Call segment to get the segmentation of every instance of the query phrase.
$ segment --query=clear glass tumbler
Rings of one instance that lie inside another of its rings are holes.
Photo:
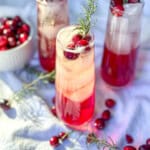
[[[75,30],[76,26],[72,25],[65,28],[61,29],[57,36],[57,40],[56,45],[57,49],[56,54],[56,80],[55,84],[56,88],[56,107],[57,113],[60,119],[64,121],[68,126],[78,129],[78,127],[89,121],[93,115],[94,111],[95,97],[95,75],[94,52],[94,41],[93,36],[89,34],[85,37],[81,37],[81,35],[79,35],[77,30]]]
[[[100,68],[102,77],[106,83],[107,83],[113,86],[123,86],[128,84],[134,77],[135,72],[137,55],[137,51],[140,45],[141,20],[141,18],[143,7],[143,3],[127,3],[120,7],[121,6],[116,7],[112,5],[110,5],[110,9],[108,19],[106,34],[104,46],[104,50],[102,59],[101,70]]]
[[[38,27],[37,25],[38,31],[38,41],[39,53],[39,57],[40,63],[44,70],[51,71],[55,68],[56,42],[56,36],[59,30],[65,26],[69,24],[68,9],[68,1],[66,0],[37,0],[37,7],[38,11],[37,15],[38,21]]]

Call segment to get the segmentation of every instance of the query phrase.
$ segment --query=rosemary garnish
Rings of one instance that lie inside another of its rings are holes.
[[[19,101],[23,98],[29,95],[29,93],[31,93],[36,89],[36,85],[41,81],[47,81],[51,80],[55,78],[55,71],[53,71],[49,73],[41,73],[36,79],[29,83],[23,85],[22,89],[21,89],[13,94],[12,98],[9,98],[16,101]]]
[[[88,2],[86,7],[84,7],[84,17],[79,19],[79,26],[75,29],[79,30],[79,33],[84,36],[86,36],[89,32],[91,28],[92,24],[91,23],[92,15],[95,13],[97,6],[95,2],[97,0],[87,0]]]
[[[87,143],[90,144],[95,143],[98,147],[99,148],[103,148],[103,149],[107,148],[109,150],[118,150],[119,149],[115,144],[111,138],[111,142],[108,141],[104,139],[99,139],[94,133],[90,133],[89,135],[88,133],[87,139]]]

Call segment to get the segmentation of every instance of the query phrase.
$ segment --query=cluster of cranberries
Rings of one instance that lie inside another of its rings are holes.
[[[50,145],[55,147],[59,145],[61,142],[62,141],[66,140],[68,138],[68,134],[64,132],[61,132],[57,135],[59,136],[55,136],[51,137],[49,143],[50,141]]]
[[[101,117],[97,118],[94,123],[94,126],[97,127],[95,128],[99,130],[104,128],[106,123],[106,121],[108,121],[111,117],[111,113],[109,109],[107,109],[103,111],[101,115]],[[113,108],[116,104],[116,102],[112,99],[107,99],[105,102],[106,107],[109,108]]]
[[[13,48],[23,43],[27,40],[30,33],[30,26],[24,22],[21,18],[22,17],[16,16],[11,18],[10,17],[2,18],[0,18],[0,51],[9,50],[11,48]]]
[[[110,2],[112,2],[112,6],[114,7],[111,7],[111,11],[113,15],[118,17],[122,16],[124,11],[123,2],[122,0],[114,0]],[[140,2],[140,0],[128,0],[127,3],[136,3]]]
[[[150,150],[150,138],[146,140],[146,144],[140,145],[138,149],[131,145],[124,146],[123,150]]]
[[[84,38],[81,34],[77,34],[73,36],[71,43],[70,42],[67,46],[67,49],[74,51],[75,50],[79,47],[84,47],[84,50],[87,51],[91,50],[92,49],[88,46],[90,41],[92,40],[90,39],[92,39],[90,35],[86,35]],[[77,59],[80,54],[81,53],[76,53],[72,52],[68,51],[70,52],[66,51],[64,51],[64,56],[68,59],[73,60]]]

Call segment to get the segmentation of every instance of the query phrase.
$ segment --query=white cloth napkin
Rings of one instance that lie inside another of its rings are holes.
[[[143,143],[150,135],[150,121],[149,117],[150,111],[150,91],[149,93],[150,85],[150,51],[147,50],[150,48],[149,42],[150,43],[149,25],[150,19],[148,18],[149,14],[148,12],[149,8],[148,6],[149,2],[145,1],[146,6],[144,19],[142,29],[142,44],[140,54],[138,60],[138,64],[136,77],[134,81],[131,85],[118,90],[108,87],[101,79],[99,74],[100,64],[102,54],[105,31],[109,1],[103,1],[99,1],[99,8],[97,14],[97,25],[94,31],[96,42],[95,56],[96,68],[96,106],[94,119],[100,116],[101,112],[106,108],[104,104],[107,98],[111,98],[115,99],[117,103],[116,107],[112,111],[113,118],[108,123],[106,127],[103,131],[97,131],[93,128],[92,130],[98,134],[100,138],[104,136],[110,137],[121,147],[125,145],[125,134],[130,133],[136,141],[132,145],[138,146]],[[50,137],[57,134],[62,131],[70,131],[62,122],[54,117],[49,110],[49,106],[52,104],[51,99],[55,93],[54,85],[49,85],[47,88],[43,87],[38,88],[38,91],[30,98],[21,100],[19,104],[12,100],[13,108],[10,110],[5,112],[0,108],[0,150],[51,150],[55,148],[50,146],[49,141]],[[14,73],[10,72],[4,73],[0,73],[0,98],[3,97],[7,98],[11,96],[13,92],[21,88],[23,82],[27,80],[27,74],[22,71],[19,73]],[[57,148],[59,150],[84,150],[88,149],[86,143],[86,135],[76,131],[70,137],[66,142]],[[76,18],[81,13],[81,4],[84,0],[73,1],[69,1],[71,22],[76,22]],[[38,64],[38,58],[34,57],[31,64]],[[88,148],[91,150],[97,150],[96,145],[92,145]],[[32,8],[27,5],[26,10],[28,12]],[[35,15],[34,11],[31,16]]]

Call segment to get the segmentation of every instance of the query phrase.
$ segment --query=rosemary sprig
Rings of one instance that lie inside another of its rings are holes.
[[[92,144],[93,143],[98,144],[96,145],[100,148],[103,148],[103,150],[106,148],[109,150],[118,150],[119,148],[115,145],[113,141],[111,142],[106,141],[108,140],[103,139],[99,139],[94,133],[90,133],[89,135],[88,133],[87,139],[87,143]]]
[[[55,77],[55,71],[53,71],[49,73],[41,73],[36,79],[29,83],[23,85],[22,89],[21,89],[15,93],[14,94],[11,99],[17,101],[21,101],[19,100],[26,96],[30,94],[28,93],[32,93],[36,88],[36,85],[41,81],[46,81],[44,80],[48,81],[46,80],[50,81],[48,80],[56,78]]]
[[[92,25],[91,23],[92,15],[95,13],[97,6],[95,2],[97,0],[87,0],[88,2],[86,7],[84,7],[84,17],[79,19],[79,26],[75,29],[80,31],[79,32],[79,33],[84,36],[86,36],[89,32]]]

